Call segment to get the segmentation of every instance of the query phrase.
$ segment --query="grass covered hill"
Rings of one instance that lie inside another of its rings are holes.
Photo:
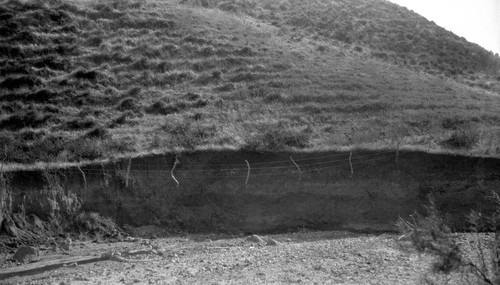
[[[382,148],[402,146],[496,156],[500,154],[500,109],[498,57],[440,28],[408,10],[384,1],[340,0],[284,1],[146,0],[98,1],[54,0],[48,1],[10,0],[0,2],[0,139],[2,161],[12,163],[33,163],[39,161],[75,161],[107,158],[125,154],[172,150],[210,148],[240,148],[250,150],[319,149],[339,149],[353,147]]]
[[[444,73],[449,76],[468,75],[478,72],[484,72],[493,75],[500,69],[500,57],[438,26],[434,23],[417,14],[412,12],[405,8],[383,0],[311,0],[307,1],[293,0],[270,1],[262,0],[243,0],[237,1],[209,0],[205,1],[195,0],[184,0],[184,2],[193,3],[207,7],[217,7],[222,10],[243,13],[262,20],[269,21],[275,26],[285,28],[297,39],[307,36],[311,36],[315,39],[332,39],[337,41],[337,45],[342,44],[351,44],[359,51],[366,49],[372,56],[435,74]]]

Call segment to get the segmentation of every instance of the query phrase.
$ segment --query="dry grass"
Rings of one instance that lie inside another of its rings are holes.
[[[402,147],[441,151],[465,152],[469,154],[499,156],[500,95],[461,83],[463,79],[431,74],[382,60],[370,54],[371,46],[352,47],[334,38],[306,33],[312,29],[321,32],[320,23],[295,22],[300,16],[291,8],[275,12],[285,17],[279,24],[264,14],[276,4],[266,5],[264,0],[254,1],[257,6],[245,5],[236,12],[225,12],[229,7],[218,7],[218,1],[180,4],[176,1],[69,1],[34,2],[4,1],[1,20],[5,28],[0,36],[0,60],[3,64],[0,72],[4,78],[0,83],[0,135],[14,151],[8,162],[33,163],[37,161],[78,161],[84,159],[101,159],[125,154],[183,148],[200,149],[208,147],[274,147],[272,143],[265,145],[266,126],[279,126],[285,134],[295,133],[300,143],[283,143],[277,148],[338,149],[360,146],[372,148]],[[35,141],[61,138],[61,148],[52,150],[48,155],[36,152]],[[449,143],[459,132],[467,129],[476,131],[475,143],[465,146]],[[103,128],[107,135],[87,138],[91,128]],[[89,145],[89,138],[96,147],[83,154],[78,152],[79,146]],[[305,11],[319,13],[315,2],[303,7]],[[39,136],[20,135],[30,130]],[[487,75],[477,75],[485,80]]]

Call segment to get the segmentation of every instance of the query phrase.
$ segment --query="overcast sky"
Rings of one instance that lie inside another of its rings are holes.
[[[476,43],[488,50],[500,54],[500,0],[388,0],[408,8],[452,32],[467,39],[468,41]]]

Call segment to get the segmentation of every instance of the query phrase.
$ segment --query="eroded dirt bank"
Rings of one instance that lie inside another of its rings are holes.
[[[73,215],[81,211],[96,211],[115,220],[119,225],[157,225],[197,232],[273,232],[304,227],[315,229],[352,229],[373,231],[392,230],[398,216],[405,216],[422,207],[429,192],[434,195],[437,205],[451,224],[457,227],[465,227],[464,217],[470,210],[489,211],[492,205],[487,197],[492,190],[500,191],[500,160],[418,152],[356,151],[344,153],[334,152],[308,153],[258,153],[227,151],[209,151],[195,153],[152,155],[102,164],[93,164],[77,168],[8,172],[4,173],[1,202],[4,214],[20,213],[33,214],[43,220]],[[2,230],[7,231],[15,223],[4,215]]]

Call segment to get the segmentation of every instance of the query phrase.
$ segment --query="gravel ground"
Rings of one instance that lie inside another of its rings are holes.
[[[402,243],[397,241],[398,236],[391,234],[370,235],[339,231],[328,232],[308,232],[261,236],[239,236],[191,235],[151,239],[131,238],[127,241],[112,243],[98,243],[74,241],[70,250],[70,255],[97,255],[114,250],[122,252],[137,249],[149,249],[152,253],[135,255],[129,258],[138,261],[134,262],[103,261],[79,265],[75,264],[35,275],[9,278],[0,282],[2,284],[268,284],[293,283],[316,284],[422,284],[429,271],[432,257],[409,250]],[[49,250],[41,250],[40,256],[49,255]]]

